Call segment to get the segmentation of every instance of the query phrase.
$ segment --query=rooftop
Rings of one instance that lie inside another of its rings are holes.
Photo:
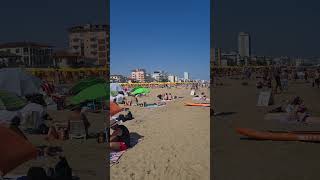
[[[89,24],[85,25],[75,26],[69,28],[68,31],[69,33],[86,32],[91,32],[104,31],[108,31],[109,29],[109,25],[104,25],[106,24],[98,25]]]
[[[42,47],[46,48],[50,48],[54,47],[46,44],[42,44],[33,42],[29,42],[25,41],[26,42],[11,42],[0,44],[0,48],[10,48],[25,47],[31,47],[44,48]]]
[[[0,58],[4,58],[13,57],[21,57],[19,56],[9,52],[4,51],[0,51]]]

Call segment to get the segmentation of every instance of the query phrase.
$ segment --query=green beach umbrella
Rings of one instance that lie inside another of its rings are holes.
[[[105,83],[100,83],[98,84],[93,85],[89,87],[88,87],[81,91],[77,94],[75,96],[71,97],[71,103],[74,104],[79,104],[86,101],[99,99],[100,98],[105,98],[105,99],[109,98],[110,95],[109,88],[108,89]]]
[[[139,88],[132,92],[133,95],[144,94],[150,93],[150,89],[146,88]]]
[[[0,110],[2,110],[15,111],[20,109],[27,105],[27,101],[20,97],[12,93],[2,90],[0,90]]]
[[[76,84],[70,89],[71,94],[75,95],[79,93],[81,91],[87,88],[96,84],[105,83],[107,82],[104,79],[100,78],[86,78],[88,79],[84,79],[80,81]]]
[[[133,90],[132,88],[130,92],[134,92],[136,90],[140,88],[144,88],[141,86],[137,86],[133,88]]]
[[[110,91],[110,95],[114,97],[118,95],[118,92],[116,91]]]

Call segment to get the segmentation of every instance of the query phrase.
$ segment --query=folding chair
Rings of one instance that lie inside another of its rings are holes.
[[[70,121],[70,128],[69,137],[72,141],[73,138],[84,138],[86,141],[86,133],[84,125],[82,121]]]

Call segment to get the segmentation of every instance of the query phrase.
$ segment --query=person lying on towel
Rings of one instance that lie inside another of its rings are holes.
[[[126,126],[122,125],[119,125],[117,122],[115,125],[111,126],[111,128],[113,131],[113,132],[110,137],[110,149],[113,151],[123,151],[129,148],[130,146],[130,135],[129,131]]]

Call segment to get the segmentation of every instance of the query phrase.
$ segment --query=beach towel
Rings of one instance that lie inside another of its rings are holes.
[[[123,154],[130,149],[140,142],[142,141],[142,137],[141,139],[137,139],[132,137],[130,139],[130,145],[129,149],[123,151],[115,152],[114,151],[109,153],[110,166],[112,166],[118,163],[119,163],[119,161]]]
[[[197,101],[210,101],[210,99],[206,98],[204,99],[199,97],[195,97],[193,98],[192,99],[192,100]]]
[[[266,120],[271,120],[278,121],[282,123],[291,124],[295,124],[304,122],[303,119],[307,118],[305,122],[308,123],[317,123],[317,121],[313,121],[314,118],[309,117],[309,115],[299,117],[291,115],[290,115],[287,113],[269,113],[264,116],[265,121]]]
[[[146,106],[145,104],[145,108],[154,108],[166,106],[163,104],[164,105],[151,104],[147,104]]]
[[[110,152],[109,159],[110,157],[110,166],[111,166],[118,163],[120,158],[121,158],[121,157],[125,152],[126,150],[122,151],[116,152]]]

